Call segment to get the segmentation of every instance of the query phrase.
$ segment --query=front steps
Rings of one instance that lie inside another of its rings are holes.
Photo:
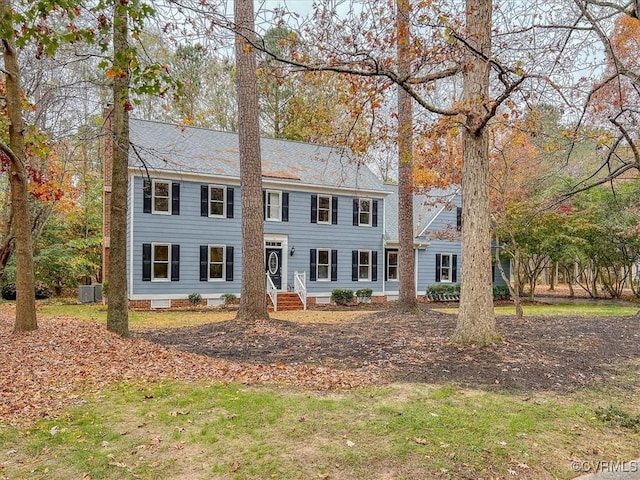
[[[303,310],[303,305],[297,293],[291,293],[279,292],[277,298],[277,311],[286,311]],[[268,309],[271,313],[273,310],[273,306],[270,298],[267,294],[267,301]]]

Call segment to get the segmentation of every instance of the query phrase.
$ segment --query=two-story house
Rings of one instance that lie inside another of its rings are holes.
[[[142,308],[162,308],[187,304],[189,294],[199,293],[209,305],[221,304],[223,294],[231,293],[239,296],[241,289],[241,222],[238,134],[157,122],[131,119],[130,128],[128,243],[128,293],[131,305]],[[278,290],[284,292],[292,289],[295,272],[303,272],[309,303],[328,303],[334,288],[372,288],[374,299],[384,298],[384,205],[388,192],[383,183],[364,165],[348,159],[337,149],[305,143],[263,138],[261,142],[262,155],[265,270]],[[108,232],[109,219],[105,218],[105,260],[108,256],[109,237]],[[110,189],[105,181],[105,210],[108,210]],[[105,179],[109,178],[110,159],[107,148]]]

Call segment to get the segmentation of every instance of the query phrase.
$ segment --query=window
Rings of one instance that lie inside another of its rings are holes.
[[[330,259],[330,250],[326,249],[317,249],[317,270],[316,279],[319,281],[330,281],[330,266],[331,268]]]
[[[377,282],[377,251],[365,250],[352,250],[352,281],[370,281]]]
[[[387,280],[392,281],[398,281],[398,251],[392,250],[394,251],[389,250],[391,251],[387,251]]]
[[[209,216],[216,216],[225,217],[225,206],[226,202],[225,195],[225,188],[218,186],[209,186]]]
[[[371,226],[371,199],[358,199],[358,225]]]
[[[146,243],[142,245],[143,249],[142,254],[142,281],[179,281],[180,246],[176,244],[153,243]]]
[[[326,195],[311,195],[311,223],[328,224],[338,224],[338,197]]]
[[[318,206],[317,210],[318,214],[317,219],[317,223],[330,223],[331,219],[331,197],[319,195],[317,200],[318,202]]]
[[[370,275],[371,267],[371,262],[370,258],[371,252],[369,251],[358,251],[358,280],[363,281],[369,281],[371,277]]]
[[[265,200],[265,219],[269,221],[282,221],[281,196],[281,192],[277,191],[266,191]]]
[[[201,185],[201,216],[206,217],[219,217],[234,218],[234,188],[216,185]]]
[[[208,272],[208,280],[223,280],[225,268],[224,269],[225,261],[225,246],[209,245]]]
[[[200,245],[200,281],[233,281],[234,247],[229,245]]]
[[[457,282],[457,255],[449,254],[436,254],[436,282],[451,283]]]
[[[169,281],[170,265],[170,244],[152,244],[152,281]]]
[[[153,198],[152,202],[153,208],[153,213],[161,213],[170,214],[171,196],[171,190],[170,183],[166,181],[153,180],[152,191]]]
[[[362,198],[353,199],[353,226],[366,226],[377,227],[378,207],[378,200],[375,200]]]

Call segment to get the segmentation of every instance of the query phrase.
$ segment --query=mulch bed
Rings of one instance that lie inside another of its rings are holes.
[[[352,371],[371,372],[385,381],[428,382],[454,382],[468,387],[530,391],[545,390],[572,391],[592,383],[620,385],[616,378],[621,368],[639,368],[637,361],[640,357],[640,317],[582,317],[542,318],[528,317],[522,322],[510,317],[498,317],[497,325],[504,342],[486,347],[452,345],[449,341],[455,327],[456,316],[436,312],[424,305],[419,313],[408,314],[390,310],[378,311],[344,324],[301,324],[273,319],[267,328],[249,328],[244,324],[233,321],[188,328],[156,330],[137,333],[139,337],[193,353],[250,364],[304,365],[319,365]]]

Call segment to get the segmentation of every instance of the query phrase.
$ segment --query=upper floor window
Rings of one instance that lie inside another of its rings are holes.
[[[269,221],[282,221],[282,192],[276,191],[267,190],[265,193],[265,219]]]
[[[318,223],[330,223],[331,219],[331,196],[318,195],[318,215],[317,219]]]
[[[148,213],[174,215],[179,215],[179,202],[180,184],[176,182],[172,182],[165,180],[155,180],[144,180],[143,185],[143,212]]]
[[[353,226],[368,226],[377,227],[378,209],[378,201],[366,198],[357,198],[353,200]]]
[[[358,225],[371,226],[371,199],[359,199],[358,202],[359,207],[358,208]]]
[[[327,195],[315,195],[311,195],[311,223],[328,224],[338,224],[338,197]]]
[[[234,188],[228,187],[217,185],[201,185],[201,216],[234,218]]]
[[[225,217],[226,194],[226,190],[224,187],[211,185],[209,188],[209,216],[218,216]]]

